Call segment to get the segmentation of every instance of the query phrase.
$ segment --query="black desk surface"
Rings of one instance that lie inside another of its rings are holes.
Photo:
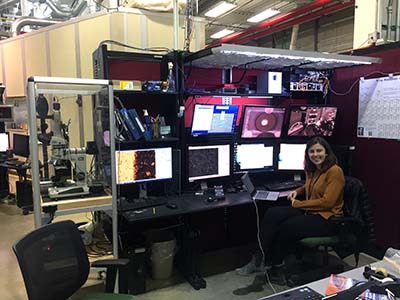
[[[240,205],[247,204],[253,202],[247,192],[239,192],[237,193],[231,193],[225,194],[225,199],[213,202],[207,202],[208,196],[204,195],[184,194],[179,196],[169,197],[166,200],[174,203],[178,206],[174,209],[170,208],[164,205],[142,209],[126,211],[121,213],[124,218],[129,222],[134,222],[165,217],[169,217],[179,215],[190,214],[192,213]],[[286,201],[287,192],[280,192],[280,199],[277,201]],[[268,203],[272,201],[264,201]]]

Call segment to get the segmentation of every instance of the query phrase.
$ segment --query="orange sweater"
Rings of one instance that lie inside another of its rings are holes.
[[[304,186],[297,189],[298,197],[305,196],[305,200],[294,200],[292,204],[293,207],[303,209],[312,213],[317,213],[326,219],[328,219],[332,216],[341,216],[343,213],[343,195],[345,180],[342,169],[338,165],[334,165],[323,173],[318,170],[311,174],[306,176],[306,181]]]

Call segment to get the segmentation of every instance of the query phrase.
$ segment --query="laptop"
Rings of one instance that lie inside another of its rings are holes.
[[[268,201],[276,201],[278,198],[280,193],[279,192],[275,192],[263,190],[257,190],[251,181],[250,177],[248,173],[245,173],[241,178],[242,183],[244,184],[251,197],[253,200]]]

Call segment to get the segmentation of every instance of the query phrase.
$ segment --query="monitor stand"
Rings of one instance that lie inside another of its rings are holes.
[[[140,183],[139,186],[139,197],[137,198],[142,199],[146,199],[148,198],[147,193],[147,184],[145,183]]]
[[[294,174],[293,177],[293,181],[301,181],[302,180],[301,175],[302,174]]]

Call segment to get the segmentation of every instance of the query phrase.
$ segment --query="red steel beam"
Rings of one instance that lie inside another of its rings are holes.
[[[272,27],[256,33],[250,36],[249,36],[235,40],[233,43],[238,44],[244,44],[250,41],[258,39],[265,36],[285,29],[293,26],[294,25],[304,23],[321,17],[325,15],[328,15],[335,12],[354,5],[354,1],[351,1],[347,3],[340,3],[318,11],[310,13],[301,17],[299,17],[291,21],[286,22],[277,26]]]
[[[237,32],[226,37],[222,38],[207,45],[207,47],[211,47],[223,43],[237,43],[236,40],[247,40],[247,36],[252,36],[249,40],[254,40],[253,36],[261,31],[265,31],[275,25],[286,24],[293,19],[301,17],[305,14],[309,13],[316,9],[321,9],[321,6],[325,6],[329,4],[337,3],[337,0],[316,0],[314,2],[296,9],[292,11],[278,15],[278,16],[271,18],[259,24],[249,28],[241,32]],[[341,9],[355,4],[355,0],[351,0],[346,3],[340,3]],[[293,25],[287,25],[287,27],[292,26]],[[326,14],[325,12],[320,15]],[[301,24],[299,23],[293,23],[296,24]],[[304,22],[308,20],[302,21]]]

